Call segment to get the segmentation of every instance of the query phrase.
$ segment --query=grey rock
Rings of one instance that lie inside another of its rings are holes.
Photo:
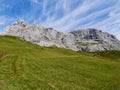
[[[44,28],[44,27],[40,25],[36,25],[32,24],[33,25],[28,24],[22,20],[19,21],[14,23],[13,26],[7,27],[4,33],[4,35],[9,35],[21,37],[21,38],[36,44],[43,46],[51,46],[56,45],[54,46],[61,47],[71,49],[75,51],[96,52],[94,51],[116,50],[120,50],[120,41],[114,36],[110,34],[103,32],[100,30],[95,29],[91,28],[82,30],[78,30],[66,33],[64,32],[59,32],[56,30],[52,28]]]

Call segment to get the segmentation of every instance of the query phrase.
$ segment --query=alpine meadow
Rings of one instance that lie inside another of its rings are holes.
[[[62,48],[58,48],[54,46],[48,47],[43,47],[27,42],[16,37],[8,36],[0,36],[0,85],[0,89],[3,90],[119,90],[120,88],[120,52],[118,51],[109,51],[90,53],[80,52],[76,52],[71,50]]]
[[[0,90],[120,90],[120,0],[0,0]]]

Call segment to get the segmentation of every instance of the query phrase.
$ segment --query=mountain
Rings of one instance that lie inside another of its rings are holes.
[[[96,52],[92,53],[82,52],[75,52],[75,51],[63,48],[58,48],[53,46],[51,47],[42,47],[38,45],[28,42],[17,37],[11,36],[0,36],[0,90],[102,90],[120,90],[120,51],[112,51]]]
[[[40,25],[36,25],[32,24],[33,25],[28,24],[22,20],[19,21],[14,23],[13,26],[7,27],[7,28],[4,33],[4,35],[8,35],[17,36],[22,38],[33,43],[43,46],[54,46],[66,48],[73,49],[71,50],[78,51],[93,52],[97,51],[114,50],[120,50],[120,41],[114,36],[96,29],[91,28],[82,30],[78,30],[70,32],[59,32],[56,30],[52,28],[44,28],[44,27]]]

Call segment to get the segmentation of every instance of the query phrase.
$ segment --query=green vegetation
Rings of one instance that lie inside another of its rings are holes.
[[[82,43],[80,42],[76,42],[75,45],[79,46],[83,46],[96,45],[101,43],[93,42]]]
[[[103,52],[98,52],[94,53],[94,56],[105,58],[109,59],[114,60],[120,61],[120,51],[101,51]]]
[[[41,47],[19,39],[19,38],[15,37],[5,36],[0,36],[0,90],[120,90],[120,61],[119,63],[120,57],[120,53],[119,51],[103,52],[91,53],[75,52],[71,50],[67,49],[60,48],[54,47]]]

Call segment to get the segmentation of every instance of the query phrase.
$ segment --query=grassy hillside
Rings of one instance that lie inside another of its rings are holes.
[[[0,36],[0,90],[120,90],[120,52],[114,51],[108,52],[110,51],[104,52],[92,53],[88,53],[76,52],[66,49],[59,48],[55,47],[41,47],[19,39],[19,38],[7,36]]]
[[[113,60],[120,61],[120,51],[101,51],[103,52],[98,52],[94,53],[94,56],[105,58]]]

